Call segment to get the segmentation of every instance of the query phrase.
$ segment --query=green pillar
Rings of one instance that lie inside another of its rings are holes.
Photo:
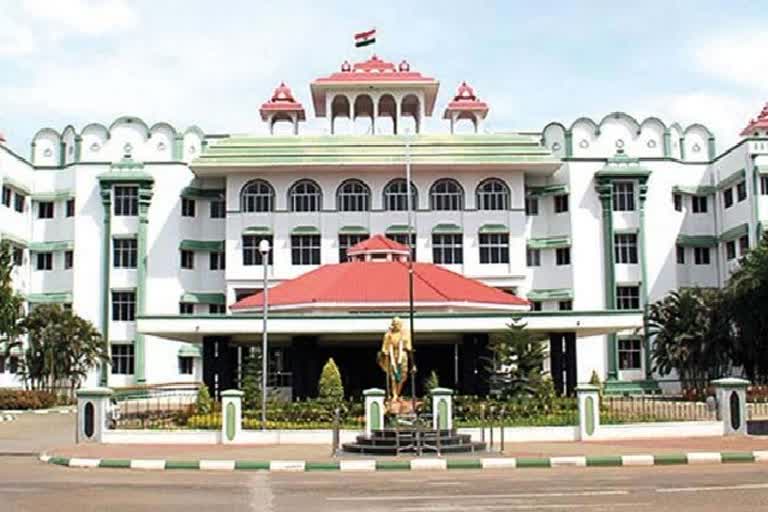
[[[75,139],[74,162],[80,162],[81,158],[82,150],[82,137],[79,135],[75,135]]]
[[[611,180],[599,179],[596,188],[602,205],[603,227],[604,269],[604,281],[605,309],[610,310],[615,309],[615,266],[613,244],[612,193],[613,189]],[[608,380],[617,380],[618,376],[617,366],[617,340],[615,334],[608,334]]]
[[[184,138],[183,135],[176,134],[174,138],[173,146],[172,151],[172,159],[175,161],[181,161],[183,157],[183,142]]]
[[[102,254],[102,337],[108,351],[109,351],[110,294],[110,276],[111,260],[110,256],[111,240],[111,197],[112,191],[111,184],[101,183],[101,198],[104,212],[103,223]],[[108,363],[101,363],[100,386],[108,386]]]
[[[708,157],[710,161],[714,160],[716,153],[715,138],[712,136],[708,138]]]
[[[147,255],[147,235],[148,213],[153,193],[151,182],[140,182],[139,187],[139,218],[137,242],[137,282],[136,305],[137,316],[145,313],[146,297]],[[134,339],[135,361],[135,380],[138,385],[146,383],[145,368],[145,342],[144,335],[137,332]]]
[[[641,295],[643,302],[643,325],[644,331],[643,335],[645,368],[645,373],[646,379],[651,379],[650,339],[648,333],[648,316],[649,302],[648,279],[646,255],[646,246],[645,242],[646,238],[645,227],[645,204],[647,196],[647,178],[643,179],[641,178],[639,182],[639,230],[638,237],[639,253],[641,268]]]
[[[664,157],[667,158],[671,157],[671,134],[668,129],[664,131],[663,140],[663,149]]]
[[[572,157],[573,155],[573,148],[572,133],[570,130],[566,130],[565,133],[565,149],[566,157]]]

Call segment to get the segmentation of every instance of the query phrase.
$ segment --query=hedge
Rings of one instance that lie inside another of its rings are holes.
[[[5,409],[12,410],[43,409],[52,407],[57,404],[57,395],[51,392],[36,390],[4,389],[0,389],[0,411]]]

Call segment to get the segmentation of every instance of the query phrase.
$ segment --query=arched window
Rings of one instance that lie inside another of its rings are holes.
[[[322,197],[320,188],[318,184],[311,180],[305,179],[296,182],[291,188],[289,192],[289,202],[291,211],[298,212],[318,211],[321,209]]]
[[[368,186],[360,180],[354,179],[350,179],[343,182],[337,190],[337,207],[339,211],[366,211],[370,210],[370,190]]]
[[[274,190],[268,182],[259,179],[248,182],[243,188],[241,192],[241,210],[244,212],[269,212],[274,210]]]
[[[496,178],[490,178],[482,182],[478,185],[476,193],[477,197],[477,209],[482,210],[508,210],[510,203],[510,196],[508,187],[504,182]]]
[[[446,178],[436,181],[432,186],[430,193],[430,206],[432,210],[462,210],[464,203],[464,193],[462,188],[455,180]]]
[[[401,178],[390,180],[384,189],[384,209],[391,211],[403,211],[407,210],[407,203],[406,180]],[[411,182],[411,208],[416,211],[418,204],[418,196],[416,186]]]

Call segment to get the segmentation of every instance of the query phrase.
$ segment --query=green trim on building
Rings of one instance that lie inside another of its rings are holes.
[[[484,224],[479,228],[478,232],[482,234],[506,234],[510,232],[509,227],[503,224]]]
[[[75,197],[74,191],[70,190],[61,190],[50,193],[40,194],[34,194],[30,197],[34,201],[55,201],[66,200],[71,199]]]
[[[321,233],[318,227],[312,226],[296,226],[291,232],[292,235],[320,235]]]
[[[222,305],[226,304],[226,295],[221,293],[197,292],[186,292],[180,296],[180,302],[199,304],[213,304]]]
[[[567,184],[552,184],[554,185],[538,186],[527,186],[525,189],[526,196],[533,196],[538,197],[568,194],[569,192],[569,188]]]
[[[526,243],[528,248],[535,249],[552,249],[570,247],[571,245],[571,238],[567,235],[559,235],[550,237],[540,238],[528,239]]]
[[[273,232],[271,227],[267,226],[249,226],[243,231],[242,235],[271,235]]]
[[[573,290],[569,288],[562,288],[560,289],[535,289],[529,291],[526,298],[533,301],[560,300],[573,300]]]
[[[706,196],[713,195],[717,192],[717,188],[714,186],[689,186],[677,185],[672,187],[672,193],[696,196]]]
[[[100,184],[100,193],[103,210],[103,230],[101,263],[102,285],[101,290],[102,302],[101,328],[103,340],[106,346],[108,353],[110,353],[109,335],[110,307],[111,295],[110,297],[111,237],[111,216],[112,192],[110,184],[104,182]],[[102,362],[100,368],[100,386],[108,386],[109,362]]]
[[[186,240],[182,240],[179,245],[179,249],[184,250],[207,252],[220,252],[224,250],[225,245],[225,241],[208,241]]]
[[[432,234],[461,234],[463,231],[461,226],[451,223],[442,223],[436,225],[432,230]]]
[[[190,357],[201,358],[202,356],[201,351],[199,346],[193,345],[188,343],[184,343],[179,349],[178,353],[178,357]]]
[[[618,150],[616,154],[612,157],[608,158],[606,163],[595,175],[595,179],[638,179],[643,178],[647,179],[651,172],[649,169],[641,165],[639,159],[630,157],[625,154],[623,150]]]
[[[676,243],[680,246],[687,247],[716,247],[718,243],[718,237],[711,235],[678,235]]]
[[[350,225],[346,226],[340,227],[339,234],[357,234],[364,235],[369,233],[369,229],[363,226],[357,226]]]
[[[189,186],[183,189],[180,195],[181,197],[191,199],[219,199],[225,197],[225,189],[206,189]]]
[[[9,186],[7,187],[13,188],[27,196],[31,194],[31,189],[25,185],[15,180],[9,176],[4,176],[2,179],[2,185]]]
[[[407,225],[391,225],[385,230],[385,234],[407,234],[411,232],[411,228]]]
[[[733,186],[745,179],[746,175],[745,169],[741,169],[722,180],[718,182],[717,187],[718,190],[722,190]]]
[[[73,301],[73,296],[71,291],[66,291],[64,292],[52,292],[46,293],[28,294],[26,298],[28,302],[36,304],[45,304],[66,303],[71,304]]]
[[[50,242],[33,242],[29,243],[29,248],[30,252],[50,252],[59,251],[74,250],[74,241],[52,241]]]
[[[137,314],[145,313],[146,306],[147,249],[147,236],[148,212],[153,194],[153,180],[138,181],[139,191],[138,197],[139,207],[139,218],[137,238],[137,271],[136,308]],[[144,335],[137,332],[135,335],[134,346],[135,363],[134,376],[138,385],[146,382],[146,356]]]
[[[720,242],[728,242],[749,234],[749,223],[743,223],[728,230],[721,234],[719,238]]]

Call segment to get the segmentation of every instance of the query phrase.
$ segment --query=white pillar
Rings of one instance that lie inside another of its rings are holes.
[[[452,400],[453,390],[451,389],[438,387],[431,390],[432,402],[433,426],[433,430],[450,430],[453,428],[452,421]]]
[[[580,384],[576,389],[578,406],[579,426],[579,439],[583,441],[591,439],[597,434],[600,426],[600,405],[599,386],[588,384]]]
[[[378,430],[384,428],[384,405],[385,391],[378,388],[371,388],[363,391],[365,402],[365,435],[370,436],[373,430]]]
[[[77,390],[77,422],[76,441],[79,443],[98,443],[102,442],[103,431],[107,429],[107,423],[110,406],[110,402],[113,392],[110,388],[98,387]]]
[[[243,391],[232,389],[221,392],[222,406],[222,421],[221,442],[224,444],[236,443],[242,429],[242,398],[244,395]]]
[[[718,418],[723,422],[724,432],[725,435],[747,435],[747,416],[746,391],[749,381],[737,378],[724,378],[711,381],[715,389],[715,394],[717,402]]]

